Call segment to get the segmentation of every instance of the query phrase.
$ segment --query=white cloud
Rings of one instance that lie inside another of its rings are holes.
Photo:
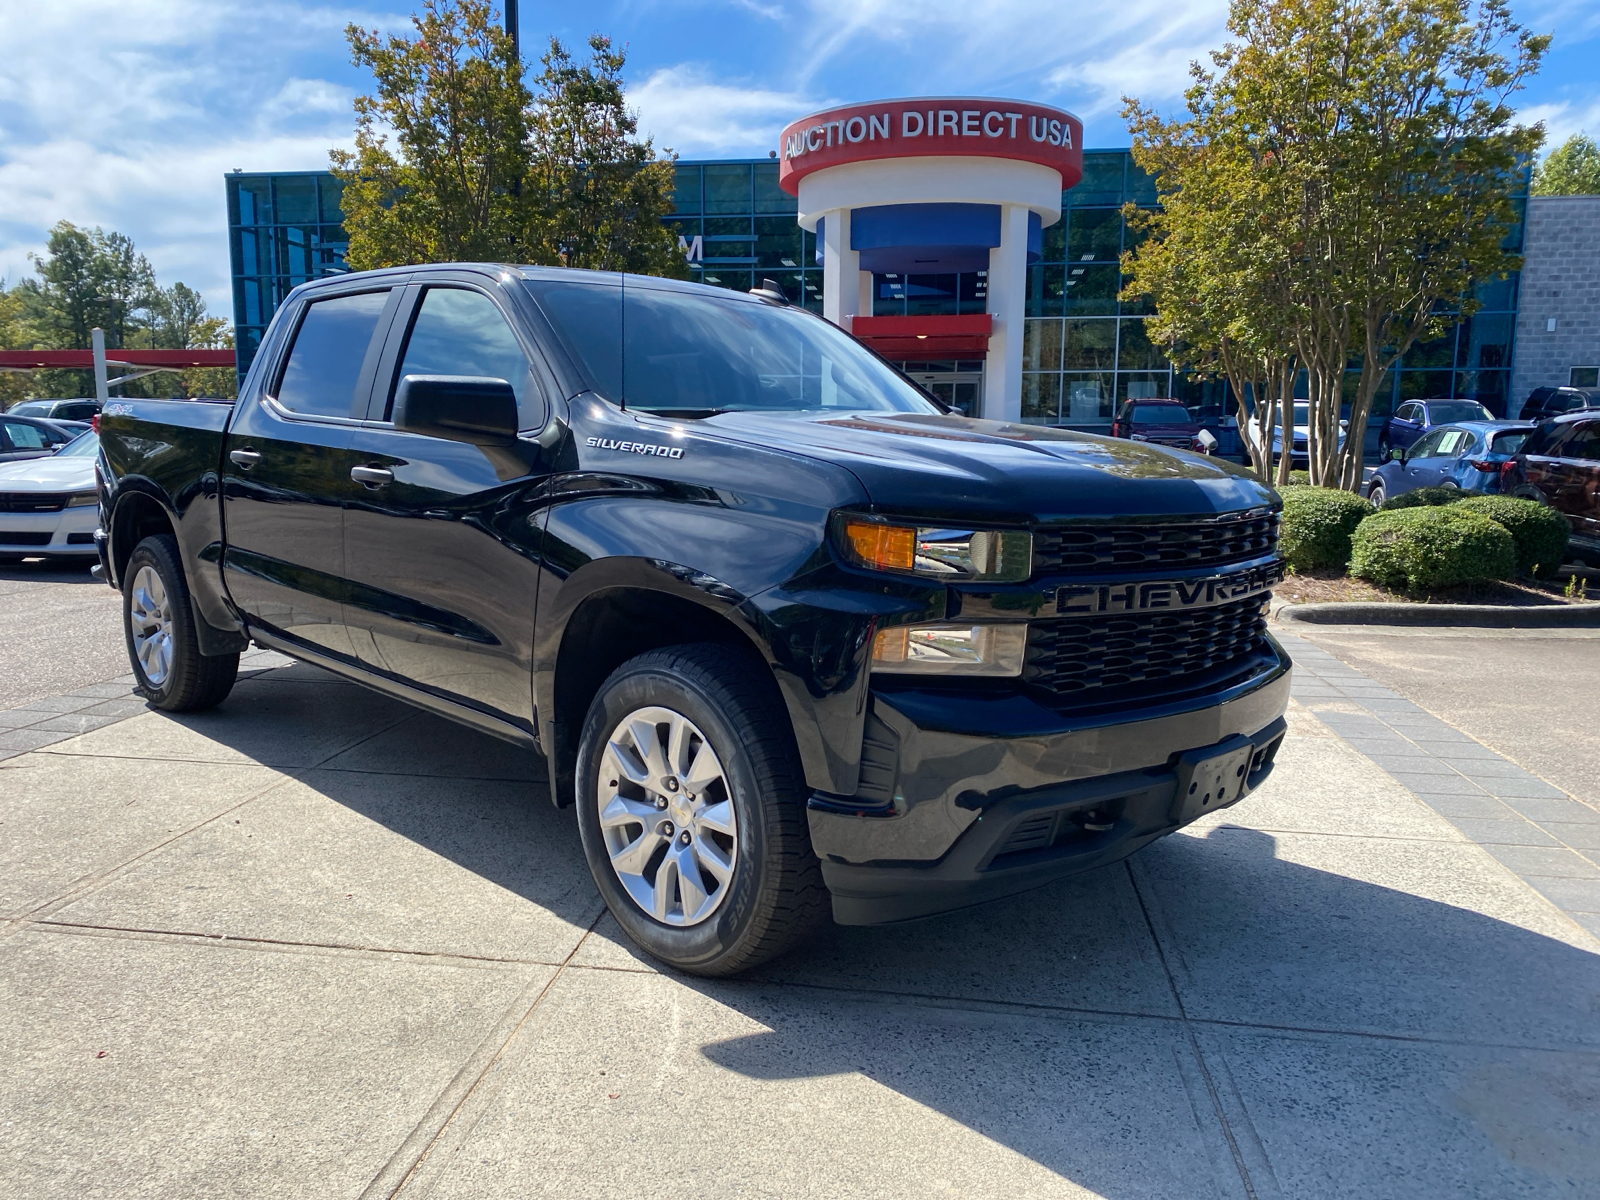
[[[1525,124],[1544,121],[1546,132],[1545,153],[1559,146],[1574,134],[1582,132],[1600,141],[1600,100],[1585,104],[1562,102],[1546,103],[1531,105],[1520,110],[1517,117]]]
[[[42,251],[49,226],[62,219],[124,232],[149,256],[163,285],[180,279],[201,290],[214,314],[231,312],[223,175],[228,170],[314,169],[325,165],[329,148],[350,143],[353,123],[349,86],[305,75],[306,59],[317,57],[342,74],[344,24],[393,24],[392,19],[324,5],[260,4],[245,0],[52,0],[0,5],[0,264],[0,275],[11,281],[31,272],[28,253]]]
[[[652,136],[658,149],[671,148],[685,156],[726,156],[760,153],[763,149],[775,148],[782,128],[790,121],[825,104],[801,93],[742,87],[713,82],[705,69],[691,64],[658,70],[628,90],[628,104],[639,112],[641,131]]]

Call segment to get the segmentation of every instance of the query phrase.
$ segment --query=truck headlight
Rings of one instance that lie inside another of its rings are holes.
[[[1004,624],[911,626],[894,627],[880,631],[874,640],[871,668],[876,673],[1004,677],[1021,675],[1027,638],[1026,623]]]
[[[97,491],[90,490],[72,493],[69,497],[66,507],[80,507],[98,504],[99,496]]]
[[[981,531],[931,527],[911,527],[853,517],[843,520],[841,540],[849,558],[863,566],[958,582],[963,581],[1015,582],[1026,580],[1032,573],[1032,537],[1026,531]]]

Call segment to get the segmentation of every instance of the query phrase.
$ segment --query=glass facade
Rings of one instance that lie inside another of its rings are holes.
[[[341,224],[341,183],[327,172],[265,173],[236,173],[225,176],[229,229],[234,320],[239,374],[243,379],[274,311],[292,288],[311,279],[345,272],[346,237]]]
[[[1085,151],[1083,179],[1063,196],[1063,219],[1043,231],[1042,257],[1028,269],[1021,415],[1027,422],[1093,428],[1108,425],[1119,400],[1151,396],[1175,396],[1192,405],[1223,405],[1226,385],[1175,370],[1146,334],[1144,303],[1121,301],[1120,257],[1138,238],[1121,215],[1124,203],[1155,207],[1156,189],[1126,150]],[[821,310],[822,277],[814,235],[799,228],[797,200],[780,189],[776,159],[680,162],[676,165],[675,212],[667,219],[690,262],[691,277],[711,285],[744,291],[771,277],[793,301]],[[241,372],[246,370],[272,312],[293,285],[344,270],[345,238],[339,214],[340,183],[327,173],[227,175],[235,318]],[[1375,400],[1373,416],[1380,419],[1406,398],[1456,396],[1478,398],[1497,414],[1506,411],[1519,280],[1514,276],[1479,288],[1483,309],[1436,341],[1412,348]],[[986,307],[987,273],[873,276],[873,315],[939,315],[983,312]],[[922,373],[963,370],[970,363],[907,364]],[[1522,170],[1517,205],[1525,208],[1528,170]],[[1507,245],[1520,251],[1523,232],[1518,224]],[[1345,392],[1354,391],[1354,371]]]

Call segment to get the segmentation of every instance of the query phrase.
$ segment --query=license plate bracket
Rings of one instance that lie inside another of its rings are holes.
[[[1241,735],[1220,744],[1188,752],[1180,757],[1177,771],[1176,824],[1186,824],[1208,813],[1232,805],[1250,792],[1250,767],[1256,748],[1251,738]]]

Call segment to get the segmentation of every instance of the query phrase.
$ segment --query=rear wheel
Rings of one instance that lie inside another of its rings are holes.
[[[1392,447],[1386,438],[1380,438],[1378,445],[1378,454],[1380,463],[1385,464],[1392,460]]]
[[[689,973],[711,976],[735,974],[786,951],[827,919],[830,902],[807,831],[803,778],[786,712],[749,657],[725,646],[697,644],[652,651],[628,661],[608,678],[590,706],[581,741],[576,782],[579,826],[588,862],[604,901],[628,935],[652,956]]]
[[[124,571],[123,604],[125,638],[138,689],[157,709],[174,712],[204,710],[216,706],[229,694],[236,678],[239,654],[208,656],[200,654],[194,611],[175,540],[170,534],[147,537],[136,546]]]

